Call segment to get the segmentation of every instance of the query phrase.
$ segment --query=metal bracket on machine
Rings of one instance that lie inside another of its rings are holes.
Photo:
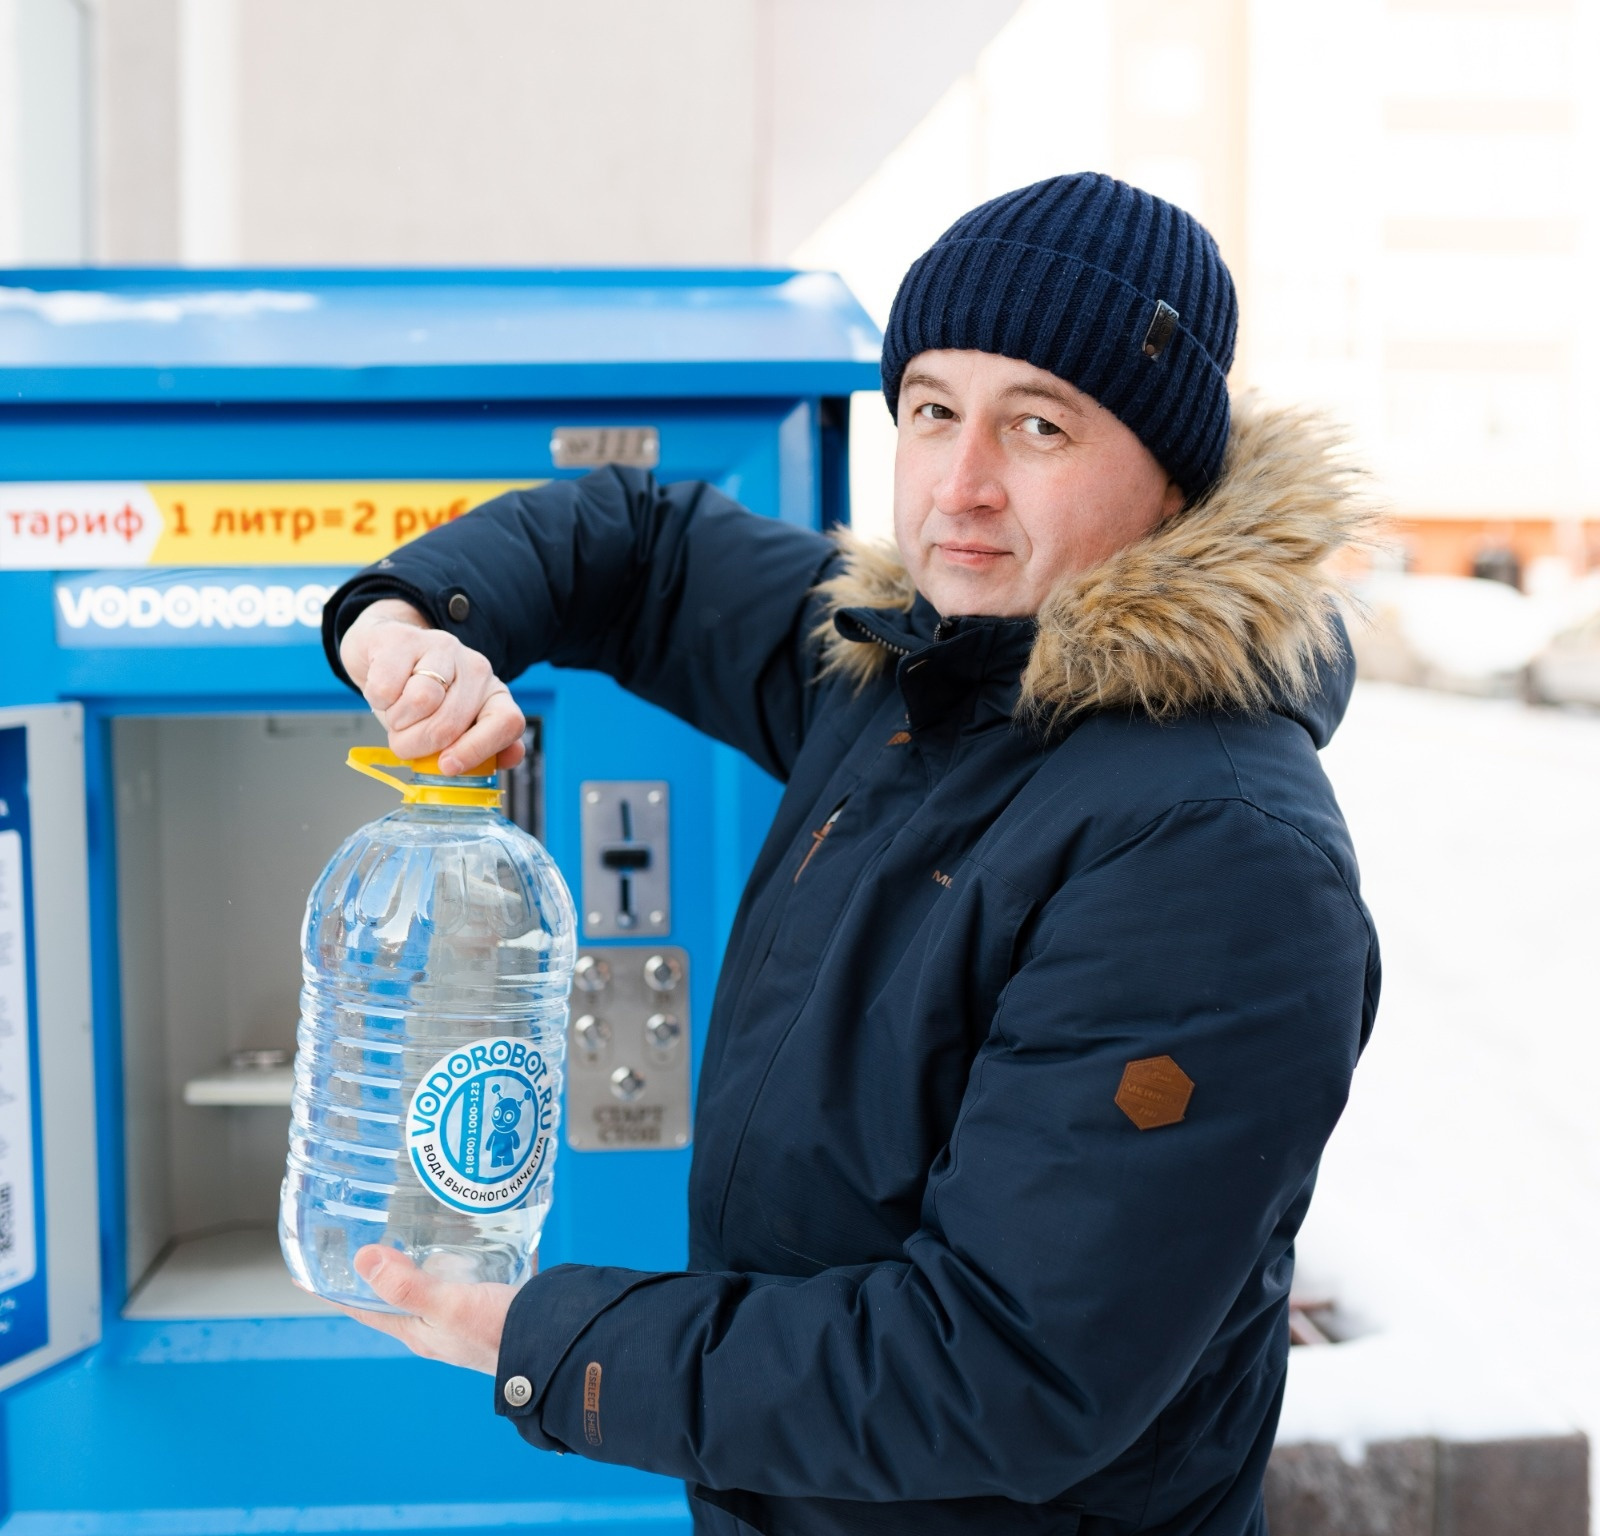
[[[555,428],[549,441],[553,464],[560,469],[598,468],[611,464],[648,469],[656,468],[660,459],[659,430],[653,426],[569,426]]]
[[[566,1120],[567,1141],[575,1149],[589,1152],[684,1148],[690,1141],[690,1060],[688,955],[681,947],[640,945],[580,949],[576,964],[570,1006]]]

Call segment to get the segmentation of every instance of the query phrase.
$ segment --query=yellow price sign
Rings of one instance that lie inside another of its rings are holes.
[[[0,569],[102,569],[152,567],[360,566],[502,494],[540,481],[384,481],[0,482]]]

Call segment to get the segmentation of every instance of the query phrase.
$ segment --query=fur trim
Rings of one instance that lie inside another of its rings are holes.
[[[1325,564],[1337,550],[1362,541],[1378,513],[1361,493],[1365,477],[1344,458],[1342,437],[1326,418],[1308,411],[1265,407],[1249,396],[1236,401],[1224,473],[1201,500],[1088,571],[1066,577],[1039,613],[1039,632],[1023,677],[1017,714],[1051,728],[1088,709],[1136,708],[1159,719],[1206,707],[1259,712],[1276,700],[1303,703],[1314,686],[1317,666],[1339,648],[1333,612],[1341,588]],[[840,636],[832,616],[844,607],[910,608],[916,592],[895,548],[840,530],[845,569],[819,586],[827,616],[814,633],[822,645],[824,674],[842,673],[864,684],[890,659],[884,648]]]

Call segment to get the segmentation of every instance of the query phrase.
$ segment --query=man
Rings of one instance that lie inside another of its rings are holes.
[[[416,1317],[369,1319],[419,1350],[494,1374],[496,1405],[532,1444],[685,1477],[700,1532],[1062,1532],[1227,1536],[1264,1529],[1260,1491],[1285,1377],[1292,1243],[1376,1005],[1377,953],[1343,822],[1315,757],[1347,700],[1351,668],[1322,564],[1361,521],[1325,435],[1304,417],[1230,410],[1225,378],[1236,332],[1233,285],[1209,235],[1182,211],[1104,176],[1051,179],[976,208],[912,266],[889,317],[882,378],[898,430],[894,550],[811,534],[746,514],[712,490],[615,470],[502,498],[360,575],[328,605],[330,657],[365,692],[403,757],[441,750],[445,771],[516,752],[522,720],[500,681],[538,659],[597,668],[753,757],[788,786],[731,933],[698,1089],[689,1271],[661,1275],[566,1264],[510,1291],[445,1284],[371,1248],[359,1260],[376,1291]]]

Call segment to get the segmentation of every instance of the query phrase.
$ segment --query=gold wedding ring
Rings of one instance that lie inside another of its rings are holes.
[[[447,692],[450,686],[449,680],[436,672],[424,667],[414,667],[412,675],[428,677],[438,682]]]

